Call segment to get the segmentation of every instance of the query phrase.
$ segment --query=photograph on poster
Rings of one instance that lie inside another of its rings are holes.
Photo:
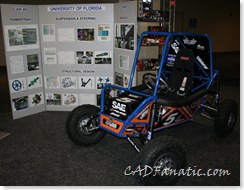
[[[61,94],[49,93],[47,93],[46,96],[46,104],[49,106],[60,106],[61,104]]]
[[[44,56],[44,64],[57,64],[57,58],[56,51],[56,47],[52,47],[48,48],[43,48]]]
[[[43,35],[42,33],[43,37],[43,41],[46,42],[52,42],[56,41],[55,30],[55,25],[53,24],[44,24],[42,25],[42,29]]]
[[[119,58],[119,68],[127,70],[129,70],[129,56],[125,55],[121,55],[120,53]]]
[[[58,41],[61,42],[74,42],[75,40],[75,29],[73,28],[59,28],[57,29],[58,37]]]
[[[95,105],[96,103],[96,95],[94,94],[79,94],[79,105],[88,104],[90,104]]]
[[[25,109],[30,107],[29,105],[28,96],[25,96],[21,97],[12,99],[12,103],[13,111],[17,111]]]
[[[67,106],[78,106],[78,94],[62,94],[62,102],[63,100],[62,105]]]
[[[115,48],[118,48],[130,50],[134,50],[134,24],[116,24],[115,27],[115,33],[116,31],[115,40]]]
[[[44,77],[45,81],[44,79],[45,83],[45,88],[54,89],[59,89],[60,87],[60,77],[56,76],[46,76]]]
[[[124,80],[123,76],[124,77],[122,73],[115,72],[115,84],[120,85],[118,86],[123,86],[124,85],[123,78]]]
[[[77,51],[76,54],[76,60],[77,64],[93,64],[93,51]]]
[[[111,64],[112,61],[111,56],[112,53],[109,51],[96,51],[95,54],[95,64]]]
[[[74,51],[59,51],[58,54],[58,64],[75,64],[75,55]]]
[[[15,74],[24,73],[24,66],[23,55],[19,55],[15,56],[10,56],[9,58],[10,60],[10,64],[11,74]]]
[[[96,77],[96,88],[98,89],[102,89],[105,85],[113,83],[112,82],[112,77]]]
[[[6,46],[7,51],[15,51],[33,49],[37,49],[39,48],[39,44],[38,29],[37,25],[6,25],[5,28]]]
[[[98,24],[98,41],[110,41],[111,39],[111,29],[110,24]]]
[[[64,89],[77,89],[77,77],[69,76],[63,76],[65,77],[61,77],[61,88]]]
[[[32,107],[39,106],[44,104],[44,97],[43,92],[39,92],[41,93],[30,94],[29,97],[29,103],[30,107]]]
[[[27,77],[27,81],[28,89],[31,89],[38,88],[42,87],[42,75],[37,75],[35,76],[31,76]]]
[[[10,87],[10,92],[12,93],[21,92],[27,90],[27,86],[26,79],[25,77],[23,78],[21,78],[13,79],[9,81]]]
[[[123,80],[123,84],[124,82],[123,87],[127,88],[129,83],[130,77],[129,75],[124,74],[123,78],[124,76]]]
[[[28,71],[32,71],[39,70],[40,66],[39,68],[39,61],[38,54],[29,54],[31,55],[27,55],[27,63]]]
[[[92,41],[96,40],[94,38],[94,29],[92,28],[87,29],[87,28],[85,29],[77,29],[77,35],[78,41]]]
[[[85,76],[83,77],[78,77],[78,81],[79,89],[95,89],[95,77],[89,76]]]

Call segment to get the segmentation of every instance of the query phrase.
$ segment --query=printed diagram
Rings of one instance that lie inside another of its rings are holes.
[[[80,64],[93,64],[93,51],[78,51],[76,54],[77,63]]]
[[[79,82],[78,86],[79,84],[79,89],[95,89],[95,80],[94,82],[95,78],[93,77],[78,77]]]
[[[111,29],[110,24],[99,24],[98,27],[98,41],[110,41],[111,39],[110,40],[111,33]]]
[[[88,29],[77,29],[77,33],[78,41],[94,41],[94,29],[92,28]]]
[[[46,101],[47,105],[52,106],[57,106],[61,105],[61,94],[55,94],[49,93],[47,94],[46,95]]]
[[[14,80],[12,83],[12,87],[15,91],[19,91],[22,87],[22,83],[18,80]]]
[[[111,64],[111,52],[107,51],[99,51],[95,52],[95,64]]]
[[[30,54],[32,55],[27,55],[27,61],[28,71],[40,70],[39,69],[39,63],[38,54]]]
[[[42,91],[41,93],[37,93],[29,95],[29,100],[30,102],[29,103],[30,107],[38,106],[44,104],[44,99]]]
[[[16,79],[10,80],[10,89],[11,93],[19,92],[27,90],[26,79],[27,78],[20,78]]]
[[[78,106],[78,95],[76,94],[62,94],[63,98],[62,96],[63,101],[63,105],[67,106],[71,105],[75,105]]]
[[[40,75],[36,75],[38,76],[33,76],[27,77],[28,90],[29,89],[38,88],[42,87],[42,76]]]
[[[14,109],[12,110],[16,111],[28,108],[29,107],[28,100],[28,96],[24,96],[22,97],[17,98],[13,99],[12,100],[13,107]]]
[[[113,83],[112,82],[112,77],[96,77],[96,85],[97,89],[102,89],[105,85]]]
[[[73,51],[59,51],[58,54],[58,63],[61,64],[75,64],[75,56]]]
[[[54,77],[56,76],[52,77],[45,77],[45,87],[48,88],[55,89],[60,88],[60,77]]]
[[[61,81],[62,89],[77,89],[77,77],[61,77],[61,78],[62,83]]]

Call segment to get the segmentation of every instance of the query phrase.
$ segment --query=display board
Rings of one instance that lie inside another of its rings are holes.
[[[113,39],[114,11],[114,4],[87,4],[85,5],[47,5],[39,6],[39,16],[41,32],[41,41],[43,65],[43,76],[45,89],[46,105],[46,110],[65,110],[70,111],[79,105],[86,104],[100,105],[100,92],[104,85],[114,82],[114,57],[113,53],[114,43]]]
[[[42,65],[39,36],[39,26],[38,7],[30,5],[9,5],[5,4],[1,6],[1,10],[4,40],[6,60],[10,95],[13,117],[15,119],[41,112],[45,110]]]
[[[115,4],[115,11],[114,20],[115,24],[114,33],[115,48],[114,52],[115,62],[116,63],[114,68],[115,74],[115,84],[120,86],[127,87],[129,82],[130,78],[131,69],[133,64],[137,43],[137,1],[129,1],[131,2],[127,2]],[[136,83],[136,76],[134,76],[133,85],[137,84]]]
[[[87,104],[100,105],[100,93],[102,88],[107,84],[114,83],[125,87],[128,85],[130,73],[134,57],[136,40],[137,40],[136,11],[136,2],[125,2],[127,3],[107,4],[100,4],[42,5],[38,6],[34,5],[12,5],[1,4],[1,10],[7,68],[12,109],[14,119],[19,118],[44,111],[70,111],[80,105]]]

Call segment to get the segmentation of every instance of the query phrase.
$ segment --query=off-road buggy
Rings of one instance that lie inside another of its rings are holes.
[[[83,105],[76,108],[71,112],[67,120],[66,127],[67,133],[70,139],[76,144],[83,146],[87,146],[96,144],[104,137],[106,132],[110,133],[118,137],[126,138],[140,154],[140,158],[138,161],[138,166],[150,166],[150,168],[161,168],[161,171],[178,171],[186,167],[186,154],[183,144],[173,137],[161,136],[154,138],[154,133],[158,132],[177,125],[192,121],[194,116],[199,113],[209,119],[213,120],[215,134],[220,137],[225,137],[231,133],[236,123],[238,112],[238,108],[237,103],[233,100],[229,99],[222,101],[222,96],[220,91],[219,76],[219,71],[213,69],[212,50],[212,43],[210,37],[205,34],[154,32],[145,32],[140,35],[128,86],[128,88],[124,88],[116,85],[107,85],[102,89],[100,109],[93,105]],[[132,86],[137,66],[138,58],[142,42],[149,36],[164,36],[165,39],[160,60],[160,64],[156,65],[157,71],[157,75],[148,72],[143,75],[143,84],[136,86]],[[174,183],[178,180],[179,176],[175,175],[160,175],[160,171],[157,175],[135,175],[139,182],[145,185],[169,185]],[[132,140],[132,137],[138,137],[142,143],[141,148]]]

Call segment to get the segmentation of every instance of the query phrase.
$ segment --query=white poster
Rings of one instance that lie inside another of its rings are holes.
[[[120,53],[119,58],[119,68],[127,70],[129,70],[129,65],[130,67],[129,62],[129,56],[125,55],[121,55]]]
[[[58,54],[58,63],[61,64],[75,64],[75,56],[74,51],[59,51]]]
[[[58,28],[58,41],[61,42],[74,42],[75,40],[75,32],[74,28]]]
[[[9,57],[10,61],[11,74],[25,73],[24,72],[24,68],[23,55],[18,55],[16,56],[11,56]]]
[[[44,57],[44,64],[57,64],[57,60],[56,49],[55,47],[51,47],[49,48],[45,48],[43,49]]]
[[[45,88],[50,89],[60,89],[60,77],[56,76],[46,76],[44,77],[45,81],[44,79],[45,83]]]
[[[78,77],[78,81],[79,89],[95,89],[95,77],[89,76],[85,76],[83,77]]]
[[[5,33],[6,47],[7,51],[20,51],[34,49],[38,49],[39,47],[39,42],[38,29],[37,25],[6,25],[5,28]]]
[[[55,25],[53,24],[44,24],[42,25],[42,29],[43,41],[46,42],[52,42],[56,41],[55,29]]]
[[[77,77],[71,76],[63,76],[65,77],[61,77],[61,88],[64,89],[77,89]]]
[[[88,104],[90,104],[95,105],[96,103],[96,95],[94,94],[79,94],[79,105]]]
[[[78,94],[62,94],[62,102],[63,100],[62,105],[67,106],[78,106]]]

